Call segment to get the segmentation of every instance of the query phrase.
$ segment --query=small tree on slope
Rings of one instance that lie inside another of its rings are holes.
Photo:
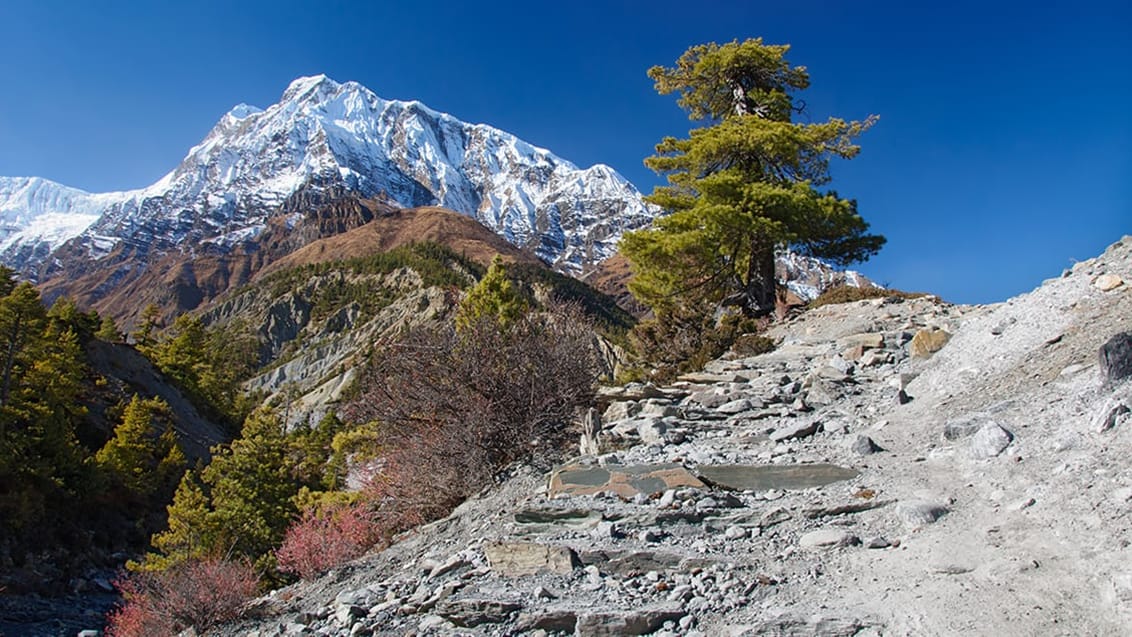
[[[692,130],[688,139],[665,138],[645,164],[668,178],[668,186],[658,187],[645,199],[672,213],[657,220],[651,228],[627,234],[620,244],[636,275],[629,288],[640,300],[652,307],[660,319],[673,311],[722,305],[738,307],[750,317],[770,314],[776,302],[775,250],[786,247],[842,265],[863,260],[876,253],[886,240],[868,233],[868,225],[857,212],[856,202],[819,189],[829,182],[829,161],[832,157],[851,158],[860,150],[852,140],[876,121],[848,122],[834,117],[823,123],[801,124],[791,120],[804,106],[795,94],[810,85],[805,67],[793,67],[784,59],[789,47],[763,44],[761,38],[719,45],[712,43],[692,47],[677,60],[675,68],[654,67],[648,72],[660,94],[679,93],[678,104],[704,126]]]

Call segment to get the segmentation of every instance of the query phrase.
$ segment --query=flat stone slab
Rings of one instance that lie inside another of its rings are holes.
[[[691,372],[679,376],[677,380],[693,384],[708,385],[727,383],[744,382],[749,380],[748,375],[733,372],[721,373],[697,372]]]
[[[884,335],[880,333],[862,333],[844,338],[841,342],[843,347],[861,347],[864,349],[879,349],[885,347]]]
[[[514,518],[520,533],[533,534],[559,532],[565,530],[588,530],[597,526],[603,520],[600,512],[582,509],[525,509],[515,513]]]
[[[860,474],[857,470],[830,464],[813,464],[783,465],[703,465],[698,467],[696,471],[701,478],[709,483],[736,490],[766,491],[771,489],[800,490],[827,485],[836,482],[855,478]]]
[[[530,542],[501,542],[485,546],[483,550],[491,569],[498,574],[505,577],[519,577],[544,572],[560,574],[568,574],[576,567],[580,565],[577,555],[568,547],[554,546]]]
[[[615,465],[597,466],[570,465],[557,470],[551,475],[548,491],[549,498],[561,494],[581,496],[607,491],[627,499],[639,494],[649,496],[680,487],[704,488],[705,484],[681,465],[674,463],[619,466]]]

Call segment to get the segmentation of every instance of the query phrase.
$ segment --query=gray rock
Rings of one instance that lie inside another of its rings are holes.
[[[438,565],[431,569],[428,575],[429,579],[437,578],[465,567],[473,566],[471,562],[458,556],[456,556],[443,563]]]
[[[488,623],[500,623],[506,621],[510,616],[523,608],[522,604],[517,602],[486,599],[453,599],[449,598],[439,603],[436,608],[435,613],[459,627],[469,628]]]
[[[803,421],[790,422],[783,426],[776,429],[769,436],[771,440],[776,442],[790,439],[807,437],[816,433],[821,425],[818,421]]]
[[[724,535],[727,539],[734,540],[744,539],[744,538],[748,537],[749,533],[747,529],[741,526],[733,525],[726,528]]]
[[[912,529],[918,529],[936,522],[950,511],[948,507],[938,503],[919,501],[912,501],[900,504],[897,508],[897,513],[905,524]]]
[[[574,633],[577,620],[577,615],[575,611],[566,609],[553,609],[535,613],[523,613],[518,617],[515,628],[516,632],[523,633],[539,630],[566,633]]]
[[[839,355],[836,355],[827,361],[827,366],[832,368],[844,375],[850,375],[854,370],[854,365]]]
[[[716,412],[727,414],[735,414],[747,411],[753,408],[751,401],[747,399],[738,399],[723,404],[716,408]]]
[[[892,546],[892,544],[889,540],[882,536],[878,536],[871,539],[866,543],[866,547],[870,549],[883,549]]]
[[[1098,412],[1093,424],[1093,429],[1099,433],[1102,433],[1114,428],[1122,422],[1131,418],[1132,410],[1122,400],[1114,398],[1105,403]]]
[[[912,401],[912,397],[903,389],[899,389],[896,395],[896,403],[899,405],[903,405],[907,404]]]
[[[1108,384],[1113,384],[1123,379],[1132,377],[1132,330],[1115,334],[1099,349],[1099,360],[1103,379]]]
[[[522,533],[536,534],[541,533],[559,533],[565,530],[590,530],[603,520],[600,512],[586,509],[572,508],[568,509],[550,508],[525,508],[514,513],[513,518]]]
[[[968,419],[950,421],[944,425],[943,436],[947,441],[954,441],[973,436],[980,428],[980,423],[974,420]]]
[[[829,380],[820,377],[813,379],[804,397],[805,402],[809,405],[814,406],[822,406],[831,405],[841,398],[843,391],[838,384]],[[848,380],[847,375],[842,378]]]
[[[816,463],[814,464],[780,465],[702,465],[697,468],[698,474],[708,482],[723,487],[739,491],[762,491],[782,489],[799,490],[822,486],[844,480],[855,478],[860,473],[853,469],[830,464]]]
[[[823,379],[835,383],[843,383],[847,382],[852,378],[849,373],[830,365],[826,365],[821,367],[814,372],[814,376],[819,379]],[[842,360],[838,355],[837,359]]]
[[[640,635],[652,633],[659,629],[668,621],[677,621],[686,615],[686,611],[676,606],[664,607],[631,611],[604,611],[585,614],[578,618],[575,630],[578,637],[613,637],[621,635]]]
[[[596,467],[585,465],[569,465],[552,472],[547,495],[552,498],[561,493],[577,496],[610,493],[629,500],[638,493],[650,495],[681,487],[701,488],[705,485],[680,464],[667,463],[663,464],[629,465]]]
[[[857,435],[854,440],[851,446],[852,451],[860,455],[868,455],[882,451],[884,450],[872,440],[869,436],[863,435]]]
[[[974,435],[971,441],[971,453],[977,458],[990,458],[998,456],[1010,445],[1014,437],[1011,433],[996,423],[992,421],[984,423]]]
[[[865,349],[876,349],[883,348],[885,344],[885,336],[880,333],[861,333],[843,339],[842,343],[848,347],[859,346]]]
[[[714,390],[704,390],[695,392],[688,396],[687,401],[694,403],[706,408],[716,408],[731,401],[732,398]]]
[[[438,630],[451,629],[454,625],[446,619],[434,614],[429,614],[422,617],[418,623],[418,630],[425,632]]]
[[[602,415],[603,422],[614,422],[629,419],[639,414],[641,410],[639,402],[621,401],[610,403]]]
[[[822,529],[806,533],[800,538],[798,543],[801,548],[830,548],[842,546],[847,546],[854,543],[855,537],[845,531],[834,529]],[[860,543],[858,539],[856,543]]]
[[[659,418],[679,416],[679,409],[666,399],[650,399],[640,404],[640,410],[638,415],[644,417],[655,417]]]
[[[636,430],[642,441],[646,444],[664,444],[667,426],[662,419],[650,419],[638,421]]]
[[[807,618],[783,616],[753,625],[734,626],[722,633],[723,637],[737,637],[751,635],[782,636],[833,637],[852,637],[863,635],[863,631],[868,625],[857,619],[812,617]]]

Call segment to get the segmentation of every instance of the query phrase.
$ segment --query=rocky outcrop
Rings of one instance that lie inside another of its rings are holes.
[[[1120,634],[1132,619],[1132,558],[1124,548],[1132,539],[1132,478],[1125,469],[1132,432],[1128,412],[1132,381],[1105,382],[1099,351],[1112,336],[1129,330],[1132,296],[1125,285],[1103,291],[1091,283],[1099,271],[1132,278],[1132,236],[1030,293],[993,306],[953,307],[931,298],[874,300],[817,308],[770,330],[779,348],[757,357],[725,357],[667,387],[631,386],[607,390],[596,455],[584,456],[550,477],[520,466],[504,484],[460,506],[448,518],[417,529],[383,550],[328,575],[272,594],[256,603],[258,617],[217,632],[232,635],[308,632],[323,634],[592,634],[726,635],[731,634]],[[537,565],[558,554],[553,566],[503,574],[493,567],[491,552],[518,542]],[[949,332],[950,340],[927,359],[910,356],[912,335],[927,327]],[[845,349],[866,346],[877,354],[867,364],[844,357]],[[345,599],[363,599],[359,612],[338,613]],[[685,473],[703,484],[666,482]]]

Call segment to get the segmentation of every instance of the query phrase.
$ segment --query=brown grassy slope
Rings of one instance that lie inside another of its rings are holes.
[[[130,329],[148,304],[157,304],[167,322],[180,313],[192,311],[265,273],[288,267],[364,256],[416,241],[435,241],[486,265],[497,252],[510,261],[537,263],[537,259],[506,242],[470,217],[446,209],[431,207],[401,210],[378,201],[344,195],[329,201],[306,201],[296,196],[279,215],[270,219],[264,232],[256,239],[225,252],[211,244],[185,246],[178,250],[141,257],[139,247],[123,241],[109,256],[94,262],[75,259],[77,265],[44,282],[40,287],[48,301],[63,295],[72,298],[79,306],[116,319],[123,328]],[[288,224],[292,212],[302,214],[298,223]]]
[[[648,314],[650,310],[635,299],[629,291],[628,284],[633,278],[628,259],[619,253],[599,263],[591,272],[582,278],[588,285],[613,298],[618,304],[636,317],[641,318]]]
[[[435,242],[486,266],[496,254],[502,255],[506,261],[525,263],[540,263],[536,257],[514,246],[472,218],[450,210],[438,207],[422,207],[409,209],[394,210],[375,218],[365,225],[340,234],[317,240],[275,261],[258,272],[257,278],[284,269],[317,263],[349,259],[387,251],[414,242]]]

